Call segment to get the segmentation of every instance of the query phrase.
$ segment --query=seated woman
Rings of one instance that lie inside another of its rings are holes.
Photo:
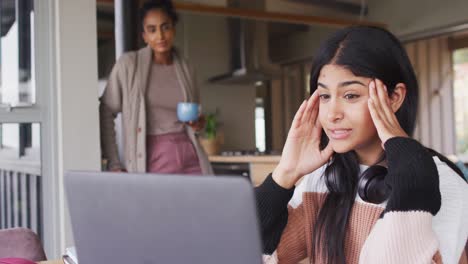
[[[383,29],[364,26],[354,26],[337,31],[323,43],[316,54],[311,73],[310,84],[312,95],[300,107],[295,116],[285,144],[280,162],[274,171],[256,190],[263,241],[264,263],[297,263],[307,257],[311,263],[457,263],[467,256],[463,253],[468,234],[468,185],[453,169],[454,165],[441,155],[426,148],[412,138],[418,106],[418,85],[414,71],[404,49],[395,36]]]

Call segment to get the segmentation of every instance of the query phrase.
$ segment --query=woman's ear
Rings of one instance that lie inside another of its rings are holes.
[[[406,90],[407,92],[406,85],[403,83],[398,83],[395,87],[395,88],[393,92],[389,97],[390,101],[390,105],[394,113],[397,112],[403,103],[406,96]]]

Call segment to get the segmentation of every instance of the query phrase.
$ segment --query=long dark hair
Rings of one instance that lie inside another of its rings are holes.
[[[406,96],[400,108],[395,114],[401,126],[410,137],[414,132],[418,100],[418,83],[410,61],[403,47],[396,37],[386,30],[377,27],[361,26],[354,26],[339,30],[322,43],[314,58],[310,80],[311,94],[317,89],[318,78],[322,67],[328,64],[343,66],[357,76],[380,79],[386,85],[389,95],[393,93],[396,84],[405,83],[407,90]],[[345,238],[347,227],[356,195],[360,170],[358,157],[354,150],[346,153],[336,153],[324,172],[325,182],[329,191],[313,228],[312,257],[316,263],[320,258],[327,263],[346,263],[345,254]],[[327,137],[323,131],[321,143],[323,148],[329,142]]]

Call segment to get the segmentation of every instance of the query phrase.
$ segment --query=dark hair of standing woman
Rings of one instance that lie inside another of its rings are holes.
[[[170,17],[174,25],[177,24],[178,20],[178,15],[175,9],[171,0],[147,0],[142,6],[139,11],[139,19],[142,30],[143,30],[143,22],[148,12],[155,9],[160,9]]]

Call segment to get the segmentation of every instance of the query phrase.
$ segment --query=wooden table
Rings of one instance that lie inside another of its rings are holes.
[[[50,260],[46,261],[42,261],[37,264],[64,264],[63,260]]]

